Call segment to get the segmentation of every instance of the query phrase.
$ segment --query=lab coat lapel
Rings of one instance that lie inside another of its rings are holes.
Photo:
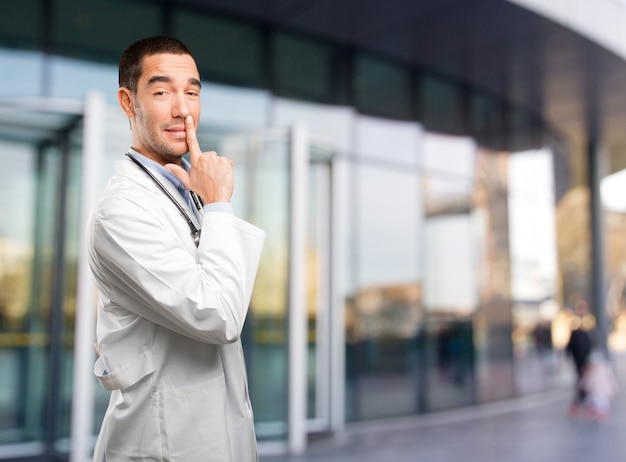
[[[116,162],[116,172],[123,175],[131,178],[135,181],[147,188],[157,190],[161,195],[163,193],[147,174],[127,159]],[[201,220],[203,216],[203,211],[201,210],[196,214],[190,207],[186,200],[174,185],[167,179],[154,170],[150,169],[150,171],[161,183],[166,189],[172,195],[185,211],[196,227],[201,229]],[[171,207],[175,207],[173,203]]]

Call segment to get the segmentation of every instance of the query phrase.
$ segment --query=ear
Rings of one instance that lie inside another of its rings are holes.
[[[134,117],[135,114],[134,109],[134,104],[133,95],[130,89],[124,87],[120,87],[117,94],[119,104],[127,117],[130,118]]]

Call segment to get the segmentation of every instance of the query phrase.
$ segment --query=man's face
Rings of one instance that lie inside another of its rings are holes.
[[[155,54],[144,58],[141,75],[138,80],[136,93],[134,97],[134,114],[130,115],[133,133],[133,148],[142,154],[161,164],[170,163],[179,164],[182,156],[188,152],[184,120],[187,115],[191,115],[197,128],[200,114],[200,84],[199,75],[194,59],[188,54]]]

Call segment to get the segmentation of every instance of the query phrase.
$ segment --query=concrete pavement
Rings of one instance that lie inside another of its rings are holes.
[[[569,418],[566,412],[572,393],[571,387],[551,391],[513,400],[440,413],[397,419],[348,425],[344,441],[323,440],[309,443],[306,454],[299,456],[262,456],[260,462],[497,462],[626,462],[626,355],[614,355],[614,362],[621,390],[613,403],[610,417],[601,423],[585,418]]]

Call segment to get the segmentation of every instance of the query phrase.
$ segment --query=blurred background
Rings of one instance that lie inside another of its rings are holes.
[[[136,39],[151,35],[172,35],[184,40],[195,56],[202,79],[201,147],[232,158],[236,165],[235,211],[238,215],[266,230],[268,234],[243,339],[261,454],[305,452],[308,439],[337,437],[352,423],[431,413],[530,395],[570,384],[574,373],[564,353],[578,301],[586,301],[591,311],[581,320],[602,352],[626,350],[626,178],[621,172],[626,166],[626,3],[622,0],[199,0],[25,0],[3,3],[0,18],[0,210],[0,460],[88,460],[109,396],[93,378],[95,301],[82,247],[85,219],[95,197],[130,144],[130,129],[117,105],[117,63],[123,50]]]

